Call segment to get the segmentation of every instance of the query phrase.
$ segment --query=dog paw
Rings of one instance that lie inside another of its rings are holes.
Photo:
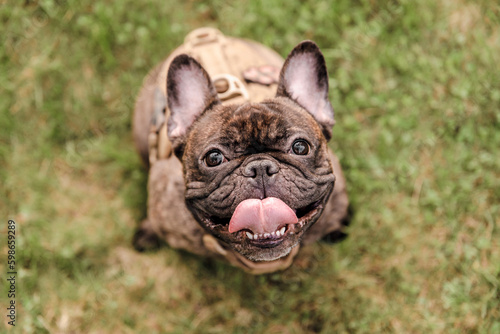
[[[140,252],[148,251],[157,249],[162,246],[163,242],[155,232],[149,227],[149,223],[147,219],[140,224],[133,236],[132,243],[135,249]]]
[[[322,237],[321,241],[323,242],[332,244],[341,242],[347,238],[348,236],[349,235],[339,230],[337,230],[332,232],[331,232]]]

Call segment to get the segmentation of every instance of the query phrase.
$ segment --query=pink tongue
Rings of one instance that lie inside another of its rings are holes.
[[[229,224],[229,232],[232,233],[245,229],[251,230],[254,234],[271,233],[277,230],[278,228],[287,224],[294,224],[298,222],[298,220],[293,210],[278,198],[270,197],[262,200],[256,199],[249,199],[242,202],[236,207]]]

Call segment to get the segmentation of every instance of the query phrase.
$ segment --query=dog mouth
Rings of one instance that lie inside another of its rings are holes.
[[[204,216],[204,220],[205,226],[225,240],[250,245],[261,248],[272,248],[282,244],[288,237],[300,237],[316,219],[322,211],[323,206],[321,200],[313,202],[303,207],[293,209],[277,198],[270,197],[262,200],[254,199],[245,200],[237,206],[231,217]]]

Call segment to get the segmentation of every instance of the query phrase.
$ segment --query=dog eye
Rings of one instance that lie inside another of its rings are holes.
[[[219,165],[224,162],[225,159],[223,154],[218,150],[213,150],[209,152],[208,152],[205,157],[204,160],[208,167],[214,167]]]
[[[305,140],[299,139],[297,141],[296,139],[292,145],[292,151],[297,155],[307,155],[309,152],[309,145]]]

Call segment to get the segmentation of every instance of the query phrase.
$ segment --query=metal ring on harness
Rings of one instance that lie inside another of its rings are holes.
[[[217,91],[219,99],[223,101],[230,99],[237,96],[241,96],[247,101],[249,101],[249,95],[243,83],[236,77],[232,75],[228,74],[221,74],[213,77],[212,81]]]

